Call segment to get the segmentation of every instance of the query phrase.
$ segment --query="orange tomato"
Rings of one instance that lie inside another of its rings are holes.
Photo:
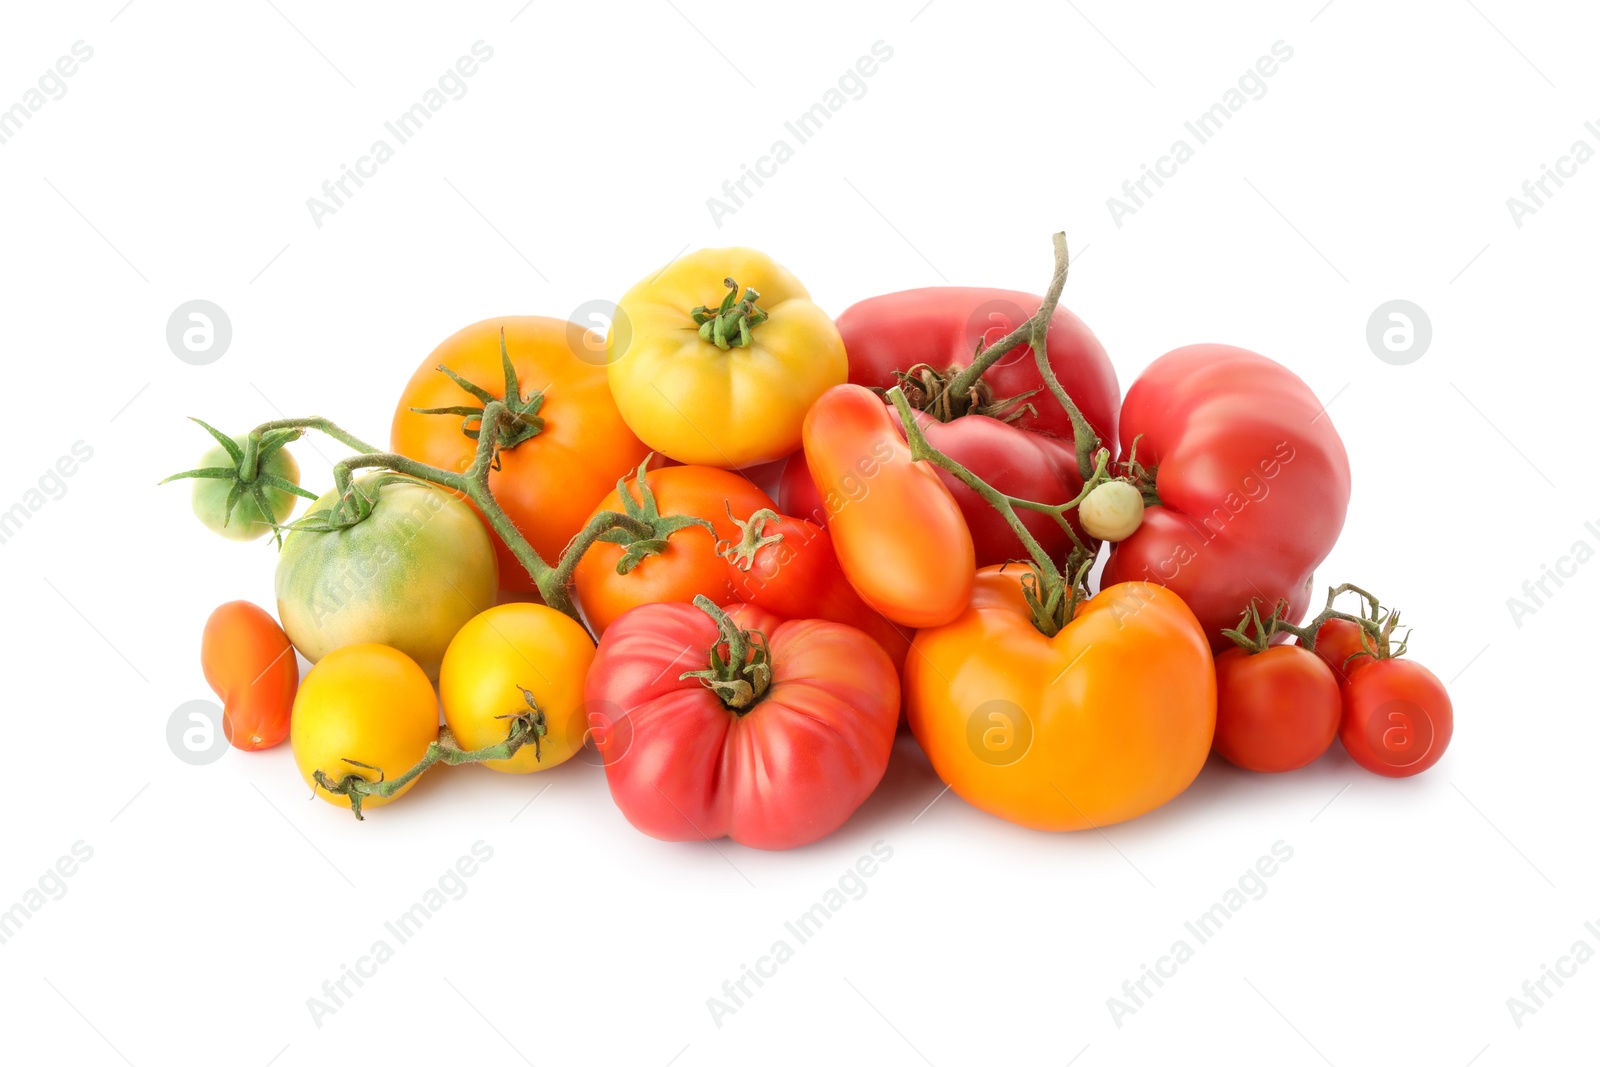
[[[607,541],[595,542],[579,563],[574,574],[574,595],[592,631],[598,636],[625,611],[642,604],[691,601],[701,593],[720,604],[734,599],[728,564],[715,550],[719,540],[737,541],[742,534],[733,519],[747,520],[758,509],[777,509],[770,497],[740,473],[704,466],[676,466],[647,471],[645,484],[654,496],[657,511],[661,516],[686,515],[708,520],[716,530],[715,536],[703,527],[693,525],[671,533],[662,552],[643,557],[626,575],[616,572],[627,551],[623,545]],[[595,511],[623,511],[622,495],[614,490],[596,505]],[[624,486],[635,501],[644,502],[634,477]]]
[[[537,392],[545,398],[531,418],[543,421],[536,434],[499,453],[499,469],[491,472],[488,484],[496,499],[540,556],[551,565],[594,510],[597,502],[647,456],[647,449],[624,424],[609,389],[602,342],[575,324],[553,318],[516,316],[485,320],[462,329],[439,345],[415,373],[400,396],[391,428],[391,447],[396,453],[452,471],[466,471],[473,461],[478,442],[463,429],[477,430],[477,423],[464,414],[422,414],[412,409],[483,407],[481,401],[436,368],[443,366],[497,398],[504,399],[506,391],[501,356],[501,329],[523,399]],[[526,592],[535,589],[529,574],[495,535],[502,587]]]
[[[1020,825],[1054,831],[1102,827],[1141,815],[1169,801],[1192,782],[1208,758],[1216,719],[1216,687],[1208,639],[1192,612],[1169,590],[1143,581],[1113,585],[1078,606],[1076,617],[1051,638],[1034,628],[1020,582],[1027,569],[1014,566],[979,570],[970,606],[952,624],[919,631],[903,671],[908,723],[942,780],[972,805]]]
[[[291,711],[299,681],[299,664],[288,637],[271,615],[253,603],[233,600],[220,606],[209,616],[202,635],[201,662],[206,681],[223,702],[223,730],[228,741],[236,748],[249,751],[270,748],[280,743],[289,735]]]
[[[842,570],[865,602],[893,622],[916,628],[944,625],[961,614],[972,592],[975,563],[974,540],[956,501],[931,464],[915,461],[890,409],[876,394],[861,385],[839,385],[827,391],[809,410],[803,428],[804,457],[819,492]]]

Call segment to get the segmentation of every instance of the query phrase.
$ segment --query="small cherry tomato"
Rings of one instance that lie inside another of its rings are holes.
[[[290,737],[296,764],[306,783],[325,801],[345,808],[350,800],[319,788],[313,775],[319,769],[336,783],[352,773],[373,782],[399,777],[424,757],[430,744],[438,739],[439,708],[430,680],[414,660],[393,648],[374,644],[346,645],[326,654],[305,677],[293,707]],[[364,808],[378,807],[398,798],[412,787],[414,780],[390,797],[370,796],[364,799]]]
[[[565,762],[584,744],[587,726],[584,709],[584,681],[596,649],[586,630],[572,618],[543,604],[507,603],[488,609],[467,622],[453,638],[443,658],[439,686],[445,721],[461,748],[473,751],[506,741],[512,716],[533,713],[529,697],[543,714],[546,732],[537,743],[526,743],[510,760],[488,760],[483,764],[496,772],[525,773],[545,770]]]
[[[1374,662],[1374,657],[1364,646],[1361,638],[1362,630],[1358,624],[1344,619],[1331,618],[1324,621],[1316,635],[1315,652],[1332,670],[1336,679],[1341,683],[1358,669]]]
[[[1339,686],[1332,671],[1313,653],[1295,645],[1278,645],[1253,654],[1240,647],[1227,650],[1216,656],[1217,696],[1217,722],[1213,748],[1230,762],[1248,771],[1279,772],[1297,769],[1317,760],[1329,747],[1339,728],[1341,707]]]
[[[286,634],[270,614],[248,601],[233,601],[220,606],[209,616],[202,635],[201,664],[207,681],[223,703],[223,733],[234,747],[248,751],[267,749],[280,743],[289,735],[290,717],[299,680],[298,660]]]
[[[1409,777],[1430,768],[1441,758],[1453,734],[1453,707],[1445,687],[1426,667],[1407,659],[1384,659],[1371,662],[1354,672],[1342,686],[1343,712],[1339,733],[1342,743],[1353,759],[1366,770],[1388,777]]]

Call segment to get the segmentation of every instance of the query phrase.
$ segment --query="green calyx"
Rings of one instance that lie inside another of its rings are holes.
[[[437,408],[412,408],[413,413],[460,416],[462,433],[472,440],[479,440],[486,406],[497,399],[502,401],[506,414],[494,422],[495,444],[497,450],[511,449],[543,432],[545,422],[539,413],[545,398],[542,392],[536,391],[524,396],[521,391],[517,373],[507,353],[504,328],[500,332],[500,345],[504,384],[504,397],[498,397],[441,364],[436,368],[481,403],[477,405],[455,405]],[[498,470],[498,454],[495,461]]]
[[[1257,600],[1253,599],[1242,614],[1240,622],[1235,628],[1221,630],[1222,634],[1252,655],[1267,650],[1275,634],[1286,633],[1293,635],[1303,647],[1315,652],[1317,638],[1324,623],[1335,618],[1358,626],[1361,649],[1350,656],[1343,666],[1348,668],[1351,662],[1364,656],[1377,660],[1400,658],[1407,650],[1411,629],[1396,637],[1400,621],[1400,610],[1384,607],[1375,595],[1348,582],[1329,589],[1324,610],[1301,626],[1289,622],[1289,602],[1281,598],[1267,617],[1263,618]],[[1359,614],[1352,614],[1334,608],[1335,600],[1347,593],[1353,593],[1361,599]]]
[[[627,478],[619,479],[617,487],[624,515],[633,521],[631,527],[616,526],[600,535],[596,540],[624,546],[625,552],[616,567],[617,574],[629,574],[643,559],[666,550],[670,536],[677,531],[694,526],[703,527],[715,537],[715,529],[709,521],[696,517],[684,515],[662,516],[646,475],[651,456],[647,456],[635,472],[634,481],[638,491],[637,499],[629,487]]]
[[[398,482],[418,482],[415,478],[391,472],[385,472],[365,479],[350,479],[348,486],[331,507],[310,511],[299,519],[285,525],[282,529],[315,533],[331,533],[350,528],[367,519],[373,512],[379,501],[383,487]]]
[[[707,652],[709,666],[704,670],[685,672],[679,676],[680,680],[694,678],[713,691],[727,708],[739,715],[747,714],[769,689],[772,679],[772,663],[766,636],[759,630],[743,630],[704,594],[694,597],[694,605],[711,617],[718,627],[718,640]]]
[[[752,342],[752,329],[767,320],[768,313],[755,304],[760,295],[754,288],[745,288],[743,298],[739,297],[740,287],[733,278],[723,280],[729,291],[715,311],[703,305],[691,309],[691,317],[699,328],[698,333],[701,339],[714,344],[721,350],[728,350],[734,347],[749,347]]]
[[[729,506],[727,515],[740,531],[740,538],[736,541],[719,541],[716,547],[717,554],[742,571],[750,571],[761,548],[780,543],[785,539],[781,533],[766,535],[762,534],[767,522],[779,518],[777,511],[764,508],[755,512],[746,520],[740,520],[733,516]]]
[[[245,437],[242,444],[200,419],[190,419],[207,431],[228,455],[232,465],[198,468],[178,473],[163,479],[158,485],[182,479],[211,479],[231,483],[224,505],[221,526],[227,526],[241,500],[248,496],[262,515],[270,519],[275,513],[267,491],[273,490],[315,500],[318,495],[268,470],[266,462],[290,442],[300,437],[303,431],[297,428],[272,430],[261,434],[253,432]],[[274,526],[274,535],[281,546],[281,531]]]

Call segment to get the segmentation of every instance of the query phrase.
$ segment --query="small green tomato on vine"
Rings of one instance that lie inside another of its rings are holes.
[[[1144,500],[1138,488],[1126,481],[1114,480],[1097,485],[1079,505],[1078,516],[1084,532],[1101,541],[1119,542],[1131,536],[1141,525],[1145,508]]]

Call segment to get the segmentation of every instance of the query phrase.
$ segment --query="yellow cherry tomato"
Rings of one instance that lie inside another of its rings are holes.
[[[679,258],[634,286],[621,300],[607,337],[608,376],[616,404],[629,428],[651,448],[684,463],[736,469],[785,457],[800,448],[802,422],[810,405],[827,389],[847,381],[848,365],[843,341],[831,318],[813,302],[799,280],[764,254],[746,248],[705,249]]]
[[[585,678],[596,649],[587,631],[569,616],[541,604],[509,603],[486,610],[463,625],[446,650],[440,674],[440,695],[446,724],[462,749],[475,750],[506,741],[511,717],[532,712],[525,691],[544,715],[546,733],[536,746],[528,742],[509,760],[487,760],[484,765],[502,773],[527,773],[548,769],[566,761],[584,745],[587,727],[583,695]]]
[[[318,662],[301,683],[291,714],[290,739],[295,761],[303,778],[321,798],[344,808],[350,800],[317,787],[313,774],[319,769],[336,782],[353,773],[371,781],[397,778],[423,758],[430,744],[438,738],[438,706],[432,685],[423,670],[403,652],[378,644],[354,644],[331,651]],[[379,807],[404,794],[415,782],[409,783],[392,797],[365,797],[363,808]]]

